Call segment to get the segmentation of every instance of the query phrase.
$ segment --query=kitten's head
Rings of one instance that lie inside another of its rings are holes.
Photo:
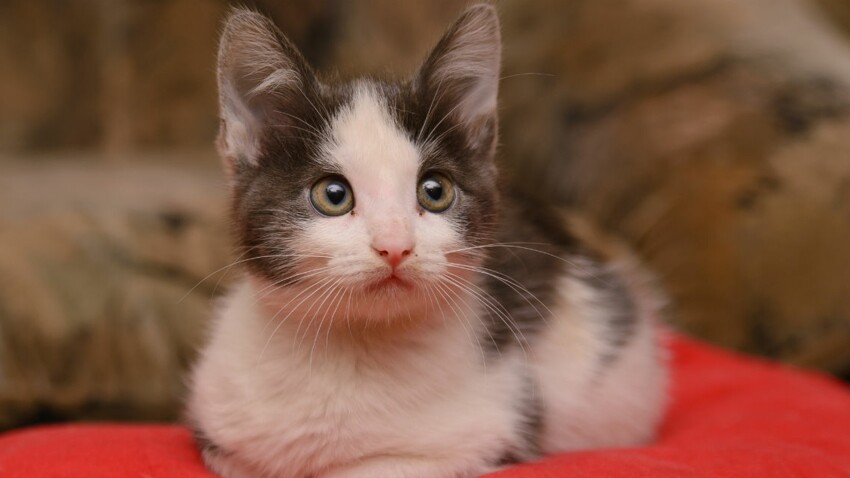
[[[327,84],[317,77],[296,49],[266,17],[246,10],[234,10],[226,22],[219,51],[218,74],[222,122],[218,143],[232,185],[234,222],[251,276],[269,288],[263,294],[289,301],[290,307],[350,320],[384,320],[412,316],[429,307],[454,301],[458,289],[467,286],[477,247],[488,242],[495,220],[497,199],[494,154],[497,132],[497,94],[500,57],[500,39],[497,15],[491,6],[472,7],[450,28],[412,78],[397,83],[363,79],[343,84]]]

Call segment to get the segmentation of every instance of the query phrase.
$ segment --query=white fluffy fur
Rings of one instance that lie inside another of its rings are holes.
[[[340,477],[434,477],[467,476],[481,473],[510,439],[515,415],[513,400],[520,375],[511,370],[518,362],[508,360],[483,374],[479,354],[470,343],[469,332],[461,321],[418,320],[416,326],[384,334],[352,336],[340,328],[304,341],[293,322],[284,325],[265,348],[271,330],[266,327],[271,312],[255,302],[256,287],[248,281],[231,296],[216,325],[213,341],[196,371],[194,392],[190,406],[195,420],[204,424],[211,439],[225,449],[240,451],[238,460],[223,460],[217,470],[228,478],[335,476]]]
[[[573,276],[565,275],[561,280],[554,320],[534,348],[532,361],[546,416],[542,444],[543,449],[550,452],[586,448],[637,445],[653,438],[666,401],[666,372],[656,329],[657,302],[650,290],[641,290],[638,284],[633,285],[632,298],[636,303],[638,318],[634,334],[621,350],[609,350],[617,356],[613,363],[600,365],[597,358],[613,346],[606,338],[607,304],[595,296],[600,292]],[[627,278],[636,271],[624,269]]]

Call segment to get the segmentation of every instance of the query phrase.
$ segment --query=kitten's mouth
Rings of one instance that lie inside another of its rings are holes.
[[[372,283],[368,287],[369,290],[374,291],[380,291],[401,289],[406,290],[412,289],[413,285],[407,280],[400,277],[395,273],[392,273],[387,276]]]

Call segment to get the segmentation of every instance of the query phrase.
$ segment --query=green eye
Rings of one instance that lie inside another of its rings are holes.
[[[433,172],[429,172],[421,179],[417,188],[417,194],[419,203],[424,209],[434,213],[442,212],[449,208],[452,204],[454,199],[454,186],[450,179],[439,173]]]
[[[322,214],[328,216],[339,216],[347,213],[351,211],[354,205],[354,201],[353,194],[350,187],[343,177],[336,176],[331,176],[321,179],[313,185],[310,191],[310,200],[316,210]]]

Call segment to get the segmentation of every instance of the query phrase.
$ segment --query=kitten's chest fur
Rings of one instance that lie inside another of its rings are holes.
[[[271,314],[255,303],[256,288],[247,280],[230,296],[215,327],[213,343],[196,371],[196,392],[190,405],[195,420],[206,423],[206,437],[224,450],[237,447],[255,450],[258,463],[268,455],[287,465],[287,476],[310,476],[311,472],[371,456],[400,452],[399,437],[404,436],[404,450],[427,449],[444,445],[447,437],[461,444],[479,435],[488,436],[486,448],[494,455],[507,448],[513,437],[514,415],[507,413],[519,376],[512,368],[516,363],[508,361],[493,365],[482,374],[482,353],[471,345],[485,324],[470,318],[467,324],[442,320],[420,321],[416,330],[398,331],[394,336],[366,342],[354,340],[343,331],[297,331],[297,326],[280,328],[269,342],[273,327],[265,327]],[[218,436],[214,430],[227,430]]]

